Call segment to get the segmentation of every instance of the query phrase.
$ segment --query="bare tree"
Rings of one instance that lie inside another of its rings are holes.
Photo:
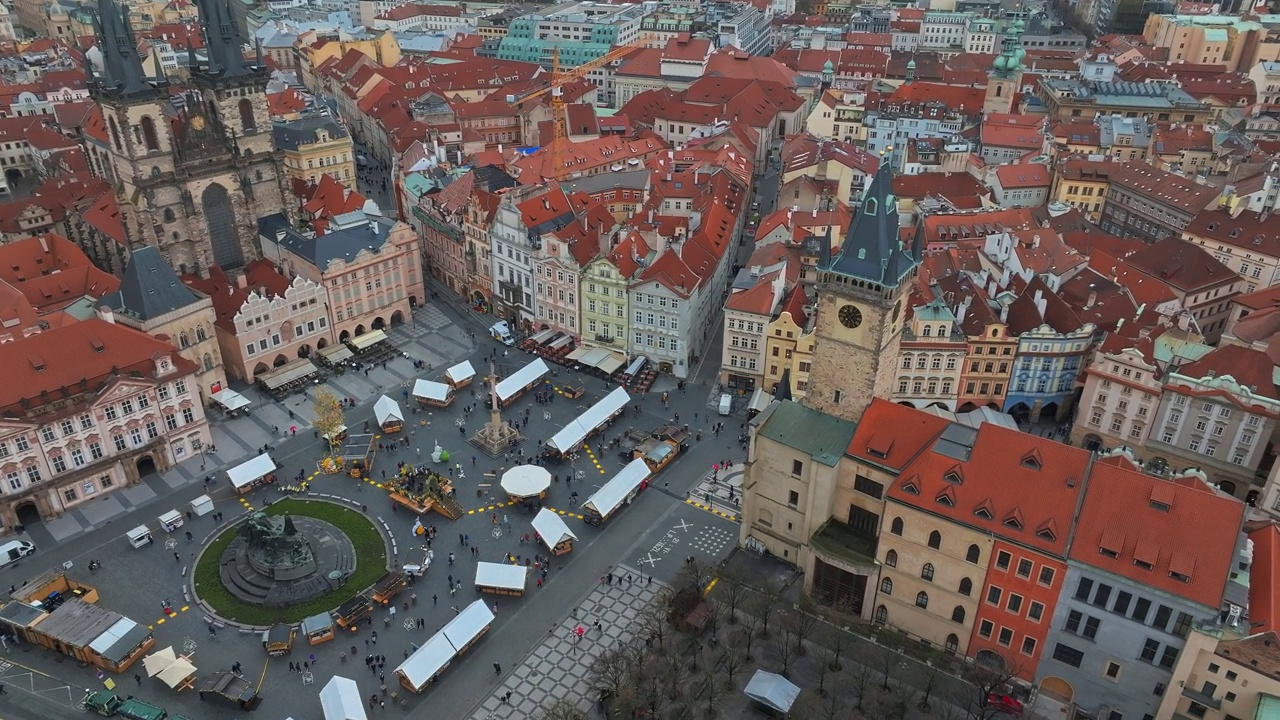
[[[881,646],[877,658],[879,670],[882,676],[881,683],[881,688],[887,691],[891,689],[890,681],[892,677],[896,672],[898,666],[901,661],[901,656],[899,652],[894,649],[887,646]]]
[[[756,631],[759,624],[757,618],[752,615],[744,614],[741,619],[741,623],[742,627],[737,634],[743,638],[744,654],[744,658],[748,661],[752,661],[752,651],[755,640],[758,636]]]
[[[539,720],[586,720],[586,714],[580,710],[567,700],[560,699],[543,706],[540,711]]]
[[[828,676],[832,674],[832,651],[826,646],[819,645],[817,649],[815,661],[815,671],[817,675],[817,693],[822,697],[826,697],[826,691],[825,686]]]
[[[717,634],[723,619],[723,615],[720,603],[710,598],[706,598],[706,615],[705,630],[709,632],[713,641],[717,640]]]
[[[848,674],[849,680],[849,687],[854,690],[857,697],[856,704],[856,709],[861,712],[864,708],[867,694],[874,684],[876,675],[874,668],[869,664],[856,661],[851,663]]]
[[[960,676],[965,682],[963,686],[953,692],[953,701],[975,720],[989,720],[999,713],[999,709],[988,705],[986,700],[990,694],[1001,690],[1018,676],[1021,670],[1020,665],[1003,655],[988,651],[982,651],[974,661],[965,665]]]
[[[938,688],[941,677],[941,670],[933,665],[921,665],[915,675],[915,684],[919,689],[921,695],[916,709],[926,713],[930,711],[930,700]]]
[[[821,624],[815,634],[815,640],[818,644],[829,648],[831,652],[829,657],[831,662],[831,669],[837,671],[843,668],[841,660],[850,647],[851,639],[846,631],[829,624]]]
[[[603,651],[593,663],[590,671],[589,680],[591,689],[599,694],[610,697],[617,695],[619,690],[630,682],[631,669],[624,649],[616,647]]]
[[[644,607],[637,618],[641,631],[651,642],[661,648],[668,634],[669,626],[665,611],[666,602],[656,601]]]
[[[819,720],[842,720],[847,717],[850,709],[847,702],[841,697],[840,693],[836,692],[826,696],[824,701],[816,708],[814,713],[809,717],[813,717]]]
[[[748,610],[760,620],[760,633],[762,637],[767,637],[769,629],[769,621],[779,608],[781,600],[781,596],[771,580],[766,579],[759,590],[752,595]]]
[[[796,648],[793,635],[789,627],[784,623],[779,634],[770,644],[771,655],[781,664],[780,674],[784,677],[789,677],[792,663],[796,656]]]
[[[748,597],[750,592],[743,582],[742,578],[738,572],[725,569],[720,575],[715,593],[728,611],[728,624],[734,624],[738,623],[737,611],[741,608]]]
[[[727,682],[732,684],[736,675],[744,669],[749,664],[750,660],[742,648],[745,642],[744,633],[738,632],[731,635],[727,648],[721,652],[718,662],[719,667],[723,670]]]
[[[808,653],[803,643],[807,639],[812,637],[819,625],[819,621],[817,617],[807,612],[798,609],[791,612],[791,629],[797,644],[797,653],[802,656]]]
[[[702,698],[706,703],[704,718],[712,719],[720,715],[720,705],[728,691],[728,687],[720,681],[714,672],[708,672],[703,677],[699,689]]]

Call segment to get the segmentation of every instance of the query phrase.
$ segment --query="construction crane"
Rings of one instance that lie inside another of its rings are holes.
[[[553,126],[553,140],[549,143],[544,143],[544,149],[550,154],[554,176],[557,181],[562,180],[569,174],[561,159],[561,153],[568,139],[566,108],[563,98],[563,86],[585,77],[591,72],[623,58],[647,44],[654,37],[647,34],[628,44],[618,46],[599,57],[567,70],[560,70],[559,45],[552,48],[552,67],[551,78],[546,87],[520,96],[508,95],[507,102],[517,107],[528,101],[551,94],[550,104]]]

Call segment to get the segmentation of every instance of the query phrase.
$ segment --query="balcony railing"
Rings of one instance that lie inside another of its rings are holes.
[[[1195,702],[1218,711],[1221,707],[1221,701],[1194,689],[1188,686],[1183,686],[1181,694],[1185,697]]]

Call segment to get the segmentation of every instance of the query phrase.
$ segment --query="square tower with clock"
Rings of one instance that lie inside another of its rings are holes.
[[[886,154],[863,197],[856,216],[842,244],[835,250],[825,247],[818,263],[816,341],[805,404],[827,414],[857,422],[874,397],[889,398],[895,377],[908,294],[921,260],[919,243],[910,250],[902,248],[897,201],[892,192],[892,171]]]

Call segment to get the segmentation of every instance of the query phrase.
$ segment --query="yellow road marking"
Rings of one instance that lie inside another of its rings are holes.
[[[691,499],[687,499],[685,502],[687,504],[708,512],[735,522],[740,521],[738,516],[726,513],[714,508],[695,501]]]

